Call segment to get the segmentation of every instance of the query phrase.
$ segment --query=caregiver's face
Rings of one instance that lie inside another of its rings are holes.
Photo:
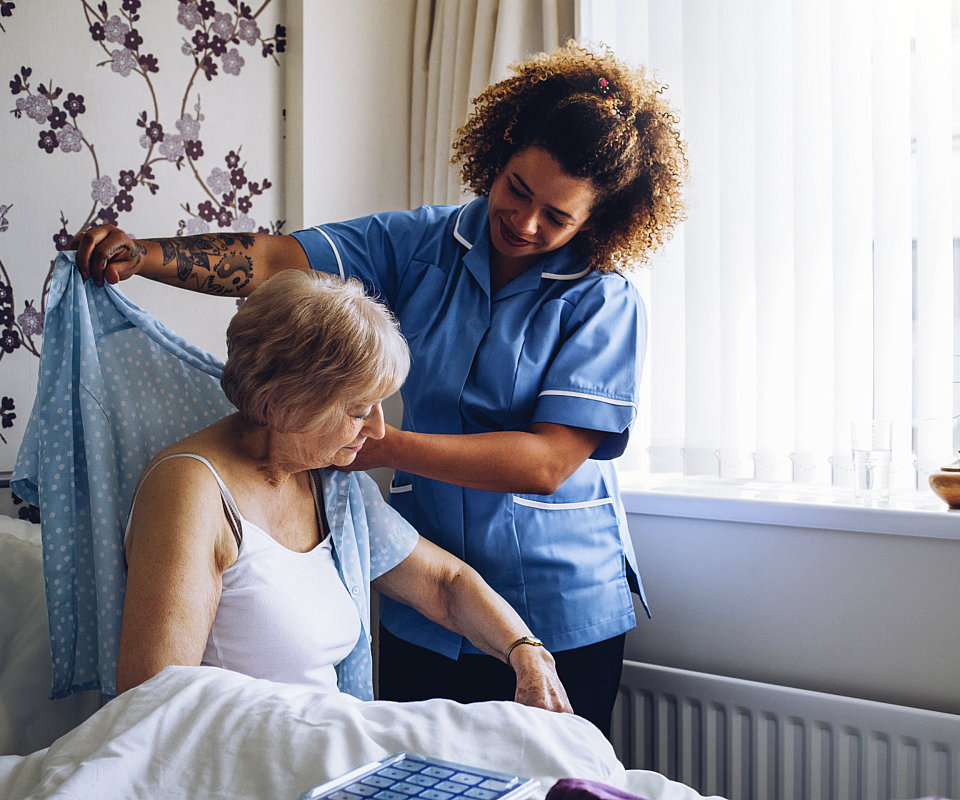
[[[586,227],[597,195],[589,179],[571,177],[546,150],[538,147],[529,147],[514,154],[492,184],[489,199],[490,236],[494,248],[504,257],[530,260],[561,247]]]

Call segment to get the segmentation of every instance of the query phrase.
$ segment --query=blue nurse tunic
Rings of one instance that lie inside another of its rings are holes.
[[[636,289],[622,276],[594,271],[569,243],[490,296],[488,205],[485,197],[463,206],[429,206],[319,226],[294,233],[313,268],[356,278],[392,309],[411,348],[411,371],[402,389],[404,429],[421,433],[458,434],[527,429],[535,422],[550,422],[608,432],[592,456],[550,496],[473,490],[397,470],[390,488],[391,504],[425,537],[471,564],[518,612],[549,649],[559,651],[594,643],[630,630],[636,624],[631,589],[646,604],[611,459],[623,453],[637,409],[637,392],[646,341],[646,312]],[[433,623],[406,606],[381,597],[381,622],[395,636],[451,657],[479,651],[460,636]]]

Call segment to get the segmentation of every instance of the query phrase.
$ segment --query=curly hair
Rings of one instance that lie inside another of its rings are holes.
[[[459,164],[461,181],[478,195],[488,195],[494,181],[514,154],[533,145],[545,149],[571,177],[589,179],[597,195],[588,227],[573,240],[596,269],[606,272],[631,270],[643,263],[672,236],[672,230],[686,215],[681,191],[689,169],[677,118],[663,94],[665,87],[647,78],[643,69],[631,70],[604,46],[597,53],[571,40],[553,53],[542,53],[511,66],[512,76],[486,88],[472,101],[474,108],[454,138],[452,163]]]

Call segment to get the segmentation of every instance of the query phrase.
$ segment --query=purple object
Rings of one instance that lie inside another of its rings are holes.
[[[546,796],[545,800],[645,800],[639,796],[600,782],[582,779],[566,778],[558,781],[551,787]]]

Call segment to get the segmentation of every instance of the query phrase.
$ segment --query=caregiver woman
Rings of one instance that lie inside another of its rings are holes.
[[[462,558],[515,607],[534,633],[553,652],[574,710],[607,732],[621,674],[625,632],[636,626],[631,589],[646,606],[611,459],[623,453],[636,412],[647,324],[641,299],[624,275],[659,247],[683,214],[681,191],[687,165],[675,118],[658,85],[626,67],[608,51],[594,52],[573,43],[513,66],[513,76],[482,91],[452,144],[463,182],[479,197],[463,206],[429,206],[324,225],[283,236],[223,233],[160,240],[134,240],[113,226],[94,227],[79,240],[78,263],[94,280],[113,282],[135,274],[210,293],[245,295],[280,269],[318,269],[359,279],[392,308],[410,345],[413,366],[403,388],[403,425],[364,447],[355,468],[392,467],[391,503],[427,538]],[[381,606],[380,694],[387,699],[445,696],[464,701],[511,698],[514,675],[507,667],[405,606],[385,599]]]

